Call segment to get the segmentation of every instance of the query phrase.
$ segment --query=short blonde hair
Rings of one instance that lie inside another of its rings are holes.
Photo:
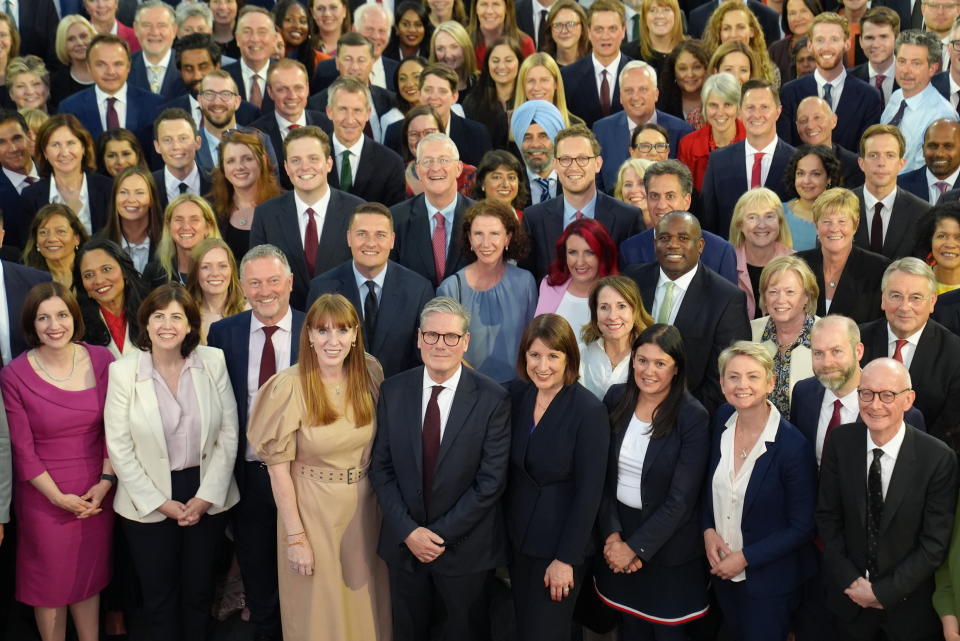
[[[746,356],[752,358],[762,366],[766,373],[768,380],[773,380],[775,375],[773,357],[763,345],[757,342],[741,340],[734,343],[722,351],[718,358],[718,368],[720,376],[722,379],[726,367],[733,358],[737,356]]]
[[[50,74],[43,60],[39,57],[35,55],[30,54],[25,56],[21,56],[11,59],[6,68],[5,84],[8,89],[12,87],[17,76],[29,73],[33,74],[40,78],[49,90],[50,84]]]
[[[735,247],[743,246],[745,238],[742,228],[743,220],[747,214],[747,209],[768,207],[777,213],[778,221],[778,242],[792,249],[792,235],[785,217],[782,203],[779,196],[769,188],[763,187],[757,187],[744,192],[738,200],[735,206],[729,232],[729,242]]]
[[[759,282],[760,296],[760,307],[764,314],[768,313],[766,308],[765,293],[767,288],[772,282],[778,280],[786,271],[792,271],[797,274],[804,292],[807,296],[807,301],[804,310],[807,315],[814,315],[817,308],[819,293],[819,287],[816,277],[805,260],[794,255],[776,257],[769,261],[762,271]]]
[[[859,200],[853,192],[845,188],[836,187],[825,190],[815,201],[812,206],[813,223],[819,226],[819,221],[825,214],[839,211],[848,215],[852,221],[854,230],[858,227],[860,220],[860,205]]]
[[[649,159],[628,157],[620,167],[617,174],[617,178],[614,190],[614,197],[619,200],[623,200],[623,191],[624,176],[627,170],[632,169],[637,175],[640,180],[643,181],[646,169],[655,162]]]

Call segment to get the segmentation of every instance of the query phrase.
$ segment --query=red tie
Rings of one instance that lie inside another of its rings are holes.
[[[904,363],[902,353],[902,348],[909,341],[902,339],[898,339],[894,342],[896,343],[895,350],[893,355],[893,359],[901,363]]]
[[[438,285],[442,282],[444,275],[446,260],[446,246],[445,217],[439,212],[434,213],[435,227],[432,236],[432,245],[434,256],[436,275],[436,284]]]
[[[575,220],[579,221],[580,220],[584,218],[584,215],[582,211],[577,211],[575,214]]]
[[[311,207],[306,210],[309,218],[306,228],[304,243],[304,252],[309,274],[312,276],[315,275],[316,259],[318,248],[318,233],[315,212]]]
[[[831,433],[831,431],[841,423],[841,409],[843,406],[840,399],[836,399],[833,404],[833,412],[827,426],[824,438],[824,447]]]
[[[422,431],[422,469],[423,493],[425,508],[429,505],[432,492],[433,481],[441,440],[440,426],[441,418],[437,397],[445,388],[440,385],[434,385],[425,412]]]
[[[762,168],[762,159],[765,154],[764,152],[756,152],[754,155],[754,160],[752,168],[750,187],[752,189],[762,186],[761,174]]]
[[[292,124],[288,126],[288,131],[292,131],[296,129],[300,128],[301,125],[297,124]]]
[[[119,117],[115,108],[116,98],[111,97],[106,99],[107,104],[106,119],[107,129],[120,129]]]
[[[258,384],[258,389],[264,385],[268,379],[276,373],[276,355],[274,346],[272,342],[272,335],[280,328],[275,325],[273,326],[263,326],[262,328],[265,338],[259,369]]]
[[[611,106],[610,89],[607,76],[607,72],[604,68],[601,72],[600,101],[602,115],[607,117],[610,113]]]

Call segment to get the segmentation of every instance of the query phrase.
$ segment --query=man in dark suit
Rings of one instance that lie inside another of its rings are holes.
[[[377,416],[378,429],[369,471],[383,515],[378,551],[388,566],[393,604],[394,638],[398,641],[430,639],[433,620],[443,609],[440,638],[476,641],[490,639],[487,587],[495,568],[507,561],[506,540],[499,498],[506,484],[510,446],[510,401],[502,387],[462,363],[469,341],[468,314],[458,302],[448,298],[435,298],[422,311],[417,343],[424,365],[387,379],[381,387]]]
[[[895,78],[894,45],[901,28],[900,19],[896,12],[888,7],[875,5],[866,12],[861,21],[861,32],[859,38],[860,47],[868,61],[849,70],[850,74],[878,89],[881,93],[882,102],[884,106],[894,91],[899,88]]]
[[[877,0],[871,7],[887,7],[894,11],[898,14],[900,21],[900,30],[909,30],[907,29],[919,30],[923,29],[922,0]]]
[[[368,39],[373,44],[371,67],[367,75],[359,79],[368,83],[372,86],[391,94],[397,92],[396,73],[400,62],[382,55],[389,42],[393,19],[391,13],[378,3],[372,2],[358,5],[354,11],[352,31]],[[343,71],[331,60],[324,60],[317,64],[310,85],[312,94],[323,92]]]
[[[200,196],[209,194],[212,184],[209,174],[199,168],[196,162],[196,156],[201,146],[201,139],[195,123],[188,113],[180,109],[167,109],[159,114],[154,124],[154,148],[163,160],[163,168],[152,173],[159,192],[159,202],[161,210],[165,210],[168,203],[183,193],[189,193]]]
[[[45,272],[20,265],[0,259],[0,271],[2,271],[2,291],[0,295],[4,298],[2,308],[6,308],[6,327],[0,327],[0,358],[5,365],[29,348],[23,337],[21,319],[24,299],[27,293],[34,285],[51,280],[51,275]]]
[[[688,212],[672,212],[662,217],[656,228],[656,250],[657,262],[627,267],[623,273],[637,282],[646,308],[658,322],[675,325],[683,337],[687,361],[687,384],[690,391],[710,412],[724,402],[720,387],[717,362],[720,352],[736,340],[749,340],[751,333],[746,310],[746,298],[743,291],[711,270],[703,268],[699,260],[704,245],[698,220]]]
[[[800,140],[796,126],[796,114],[800,101],[809,96],[818,96],[828,103],[838,119],[838,126],[833,137],[838,144],[849,150],[857,150],[862,133],[869,125],[879,122],[882,111],[882,101],[878,91],[861,80],[845,73],[844,60],[850,46],[849,27],[846,19],[829,11],[815,17],[808,35],[810,43],[808,47],[814,55],[817,66],[814,72],[786,83],[780,90],[782,109],[777,128],[779,137],[791,145],[798,145]]]
[[[933,122],[927,129],[924,136],[923,152],[925,167],[901,174],[897,178],[898,186],[932,205],[936,204],[944,193],[960,186],[960,123],[952,120],[942,119]]]
[[[391,208],[396,236],[392,259],[422,276],[436,286],[447,276],[466,266],[469,261],[459,242],[464,212],[474,202],[457,191],[457,178],[462,170],[458,149],[449,137],[440,132],[423,137],[417,148],[417,170],[424,179],[424,192]]]
[[[619,98],[623,110],[594,122],[593,130],[601,146],[604,163],[601,174],[605,191],[613,191],[620,166],[629,156],[629,148],[635,129],[649,123],[660,125],[667,131],[671,158],[675,158],[680,138],[694,130],[688,123],[654,108],[659,95],[656,70],[646,62],[634,60],[627,63],[620,72],[618,82],[620,93]]]
[[[176,16],[172,7],[161,0],[149,0],[138,7],[133,27],[142,49],[132,55],[129,83],[161,96],[168,101],[187,92],[174,63],[173,43],[177,32]]]
[[[960,53],[949,43],[956,40],[959,34],[956,28],[952,28],[951,32],[945,41],[944,46],[949,68],[940,71],[932,78],[931,82],[941,95],[955,107],[960,103]]]
[[[293,276],[286,258],[278,248],[270,245],[258,245],[249,250],[240,263],[239,272],[243,292],[252,309],[214,323],[209,329],[208,344],[223,350],[229,376],[237,405],[239,432],[235,476],[242,497],[233,510],[237,555],[244,583],[247,602],[255,629],[255,640],[281,640],[277,576],[276,508],[267,467],[250,447],[246,438],[248,417],[258,390],[271,375],[296,363],[304,314],[290,307]]]
[[[519,0],[516,4],[517,24],[521,31],[533,38],[538,51],[542,51],[547,29],[546,18],[556,0]]]
[[[655,227],[662,217],[672,211],[688,212],[692,200],[693,182],[689,169],[677,160],[664,160],[650,165],[644,175],[644,184],[647,195],[648,211],[653,226],[623,241],[620,245],[620,265],[626,266],[656,261],[655,244]],[[704,247],[700,259],[702,263],[734,284],[738,283],[735,249],[727,240],[709,232],[703,231]]]
[[[833,134],[838,122],[837,116],[831,109],[824,100],[816,96],[809,96],[800,101],[796,113],[796,129],[801,143],[812,145],[822,145],[832,149],[840,162],[842,168],[845,187],[849,189],[862,185],[864,181],[863,173],[859,166],[857,154],[833,142]]]
[[[367,85],[351,78],[340,78],[329,87],[331,100],[326,109],[327,117],[333,124],[333,134],[331,138],[334,162],[330,180],[343,191],[350,193],[366,201],[372,201],[392,206],[405,200],[405,163],[399,155],[364,134],[365,125],[372,114],[369,89]]]
[[[39,181],[39,177],[36,166],[32,159],[30,151],[32,135],[23,116],[15,110],[2,110],[0,114],[0,190],[0,210],[3,214],[7,244],[22,250],[27,239],[29,226],[34,212],[25,212],[21,195],[26,187]]]
[[[905,422],[904,415],[917,394],[911,388],[911,378],[903,364],[885,358],[864,366],[859,387],[859,406],[862,422],[841,425],[832,432],[823,452],[816,519],[824,550],[823,570],[827,580],[827,606],[833,611],[838,634],[845,639],[888,639],[892,641],[935,641],[943,638],[940,621],[933,608],[934,574],[948,554],[957,499],[957,459],[948,447]]]
[[[564,85],[571,88],[567,93],[567,106],[570,112],[582,118],[588,127],[592,127],[595,122],[612,114],[622,108],[619,93],[619,73],[630,59],[621,53],[620,48],[625,36],[625,15],[622,3],[611,0],[597,0],[588,10],[588,22],[580,28],[587,29],[593,52],[579,60],[560,69]]]
[[[783,202],[787,200],[783,176],[787,165],[795,149],[778,137],[776,127],[781,108],[778,95],[768,81],[756,79],[745,82],[741,92],[740,115],[746,130],[746,139],[711,152],[702,187],[702,203],[700,220],[703,227],[723,237],[728,233],[733,210],[742,192],[756,186],[766,186],[778,194]]]
[[[96,86],[78,92],[61,101],[58,109],[60,113],[73,113],[90,133],[94,140],[98,139],[105,129],[124,128],[134,133],[140,141],[144,150],[152,150],[152,125],[163,101],[161,96],[131,85],[127,82],[130,69],[129,46],[125,40],[113,34],[99,34],[91,40],[87,50],[88,65]]]
[[[778,13],[757,0],[747,0],[746,4],[756,17],[761,26],[766,42],[770,45],[781,38],[780,17]],[[688,27],[687,31],[693,38],[701,38],[712,14],[720,5],[722,0],[711,0],[688,12]]]
[[[864,172],[865,182],[863,186],[853,190],[860,200],[860,223],[855,232],[853,244],[893,259],[915,254],[920,221],[929,208],[929,204],[897,186],[897,174],[904,164],[905,143],[902,136],[897,128],[889,125],[872,125],[864,134],[861,144],[860,165]]]
[[[276,38],[276,27],[272,14],[264,8],[256,6],[246,6],[239,12],[235,29],[235,38],[241,54],[240,60],[222,68],[233,77],[241,98],[250,102],[262,113],[269,113],[273,108],[272,100],[265,90],[268,71],[275,48]]]
[[[460,151],[462,161],[478,167],[484,154],[492,148],[490,133],[483,124],[460,116],[450,110],[458,100],[459,94],[457,87],[459,82],[456,72],[440,64],[433,64],[422,70],[419,80],[422,102],[434,108],[440,117],[444,130]],[[384,135],[384,145],[401,155],[408,142],[402,139],[403,121],[389,125]]]
[[[56,54],[56,35],[59,18],[56,8],[52,0],[19,0],[16,4],[16,27],[20,37],[19,56],[32,54],[41,57],[49,69],[55,69],[62,65]]]
[[[514,110],[510,122],[511,132],[519,150],[525,169],[525,176],[520,180],[526,180],[529,187],[530,202],[524,204],[525,209],[529,205],[543,203],[560,194],[558,174],[554,166],[554,138],[566,125],[560,112],[553,104],[543,100],[533,100],[524,103]]]
[[[291,302],[295,308],[304,308],[310,279],[351,258],[346,241],[349,212],[363,201],[351,195],[329,187],[326,179],[332,165],[330,140],[322,130],[314,126],[306,126],[289,133],[284,143],[285,169],[293,184],[293,190],[263,203],[256,208],[250,238],[250,246],[268,243],[278,246],[284,252],[290,264],[294,278]]]
[[[644,229],[639,209],[608,196],[597,189],[596,176],[604,163],[599,144],[591,131],[584,126],[576,125],[559,132],[556,137],[554,165],[563,191],[562,195],[526,209],[523,222],[530,240],[531,250],[526,263],[538,282],[546,275],[549,265],[556,257],[555,243],[565,229],[572,221],[586,217],[602,222],[616,245]]]
[[[956,450],[960,449],[960,435],[957,427],[960,423],[960,339],[930,317],[936,303],[936,280],[930,267],[917,258],[907,257],[894,262],[886,270],[883,281],[882,308],[886,317],[860,325],[861,335],[865,349],[861,363],[865,364],[876,358],[891,357],[907,366],[913,381],[912,387],[916,394],[916,405],[924,415],[930,434],[941,439]]]
[[[388,258],[395,242],[392,216],[389,209],[379,203],[371,202],[358,206],[351,215],[347,239],[353,258],[312,280],[306,305],[308,309],[319,296],[326,293],[338,293],[350,300],[363,322],[362,330],[366,350],[378,359],[387,378],[419,364],[418,355],[415,348],[420,313],[425,304],[434,297],[435,288],[428,280]]]

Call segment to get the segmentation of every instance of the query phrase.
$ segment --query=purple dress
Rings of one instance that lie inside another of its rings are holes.
[[[0,379],[9,422],[15,479],[14,502],[18,532],[16,559],[16,600],[31,606],[58,607],[82,601],[98,593],[108,584],[111,575],[110,554],[113,527],[112,490],[104,500],[102,513],[85,519],[77,519],[70,513],[55,506],[28,481],[47,471],[63,493],[82,495],[98,481],[106,454],[103,413],[108,378],[108,365],[114,358],[105,347],[81,344],[89,354],[96,380],[96,387],[79,391],[65,391],[44,380],[36,374],[23,353],[0,371]]]

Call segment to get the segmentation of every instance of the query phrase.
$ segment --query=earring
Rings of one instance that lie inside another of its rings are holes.
[[[356,342],[355,341],[351,343],[351,347],[355,347],[356,346]]]

